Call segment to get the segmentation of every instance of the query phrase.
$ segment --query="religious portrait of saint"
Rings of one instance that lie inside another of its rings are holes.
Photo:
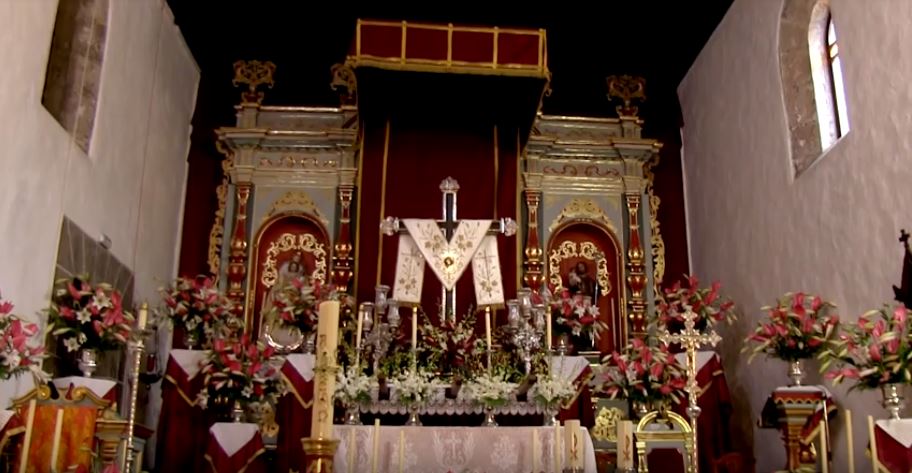
[[[568,272],[568,289],[572,295],[577,295],[588,296],[594,300],[596,296],[597,281],[590,275],[588,266],[586,262],[580,261]]]
[[[305,264],[302,259],[303,256],[300,250],[292,254],[291,258],[280,264],[278,268],[276,281],[272,287],[267,290],[263,302],[260,313],[262,318],[261,326],[265,329],[265,327],[274,325],[274,314],[270,314],[275,298],[275,294],[287,287],[291,282],[297,278],[307,276]]]

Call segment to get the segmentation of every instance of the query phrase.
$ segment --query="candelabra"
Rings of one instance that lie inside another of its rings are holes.
[[[537,305],[533,308],[531,304],[531,297],[525,297],[524,291],[528,291],[531,296],[529,289],[522,289],[517,291],[520,299],[507,301],[508,313],[508,328],[513,345],[519,350],[524,362],[525,373],[530,374],[532,370],[531,365],[533,353],[541,348],[541,340],[543,335],[545,322],[544,306]]]

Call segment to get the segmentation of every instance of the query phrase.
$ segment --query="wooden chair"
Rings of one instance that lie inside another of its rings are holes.
[[[684,463],[684,470],[688,473],[696,473],[691,469],[693,455],[695,455],[692,431],[689,423],[681,416],[673,412],[668,411],[662,412],[654,411],[645,415],[636,426],[635,433],[638,463],[638,473],[648,473],[648,467],[647,456],[650,451],[657,448],[675,449],[681,453]]]

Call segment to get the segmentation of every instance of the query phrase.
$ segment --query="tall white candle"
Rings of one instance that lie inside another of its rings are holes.
[[[633,426],[632,421],[627,420],[617,422],[617,470],[632,470],[634,466]]]
[[[551,351],[552,347],[552,315],[549,309],[546,313],[546,349],[549,355]]]
[[[327,439],[332,438],[333,405],[332,401],[335,388],[336,351],[338,347],[339,325],[339,301],[325,301],[319,304],[318,322],[316,344],[316,360],[314,384],[314,400],[311,428],[311,437]]]
[[[399,454],[398,469],[399,473],[404,473],[404,459],[405,443],[405,439],[404,430],[400,430],[399,443]]]
[[[139,330],[143,330],[146,328],[148,315],[148,303],[143,302],[138,312],[136,324]]]
[[[565,423],[565,440],[567,455],[566,454],[567,463],[571,469],[577,469],[583,466],[581,450],[582,445],[581,438],[581,425],[579,420],[567,420]]]
[[[412,313],[412,328],[411,339],[413,364],[416,364],[417,348],[418,317],[418,307],[414,306]]]
[[[488,350],[492,350],[492,344],[491,321],[491,314],[490,307],[485,307],[485,322],[486,338],[486,342]]]
[[[541,473],[539,466],[539,461],[538,444],[539,440],[538,435],[538,428],[533,426],[532,431],[532,444],[531,449],[532,463],[532,473]]]
[[[371,471],[373,473],[377,473],[378,470],[380,437],[380,418],[375,419],[373,431],[372,446]]]
[[[33,429],[36,406],[36,400],[32,398],[29,402],[26,424],[25,437],[24,437],[19,473],[25,473],[27,465]]]
[[[844,412],[845,426],[847,446],[848,462],[848,473],[855,473],[854,449],[853,444],[852,415],[851,410],[846,409]]]
[[[348,473],[355,473],[355,464],[354,466],[356,455],[355,457],[356,451],[355,428],[354,426],[350,426],[348,446]]]
[[[361,347],[363,326],[363,315],[360,309],[357,313],[357,323],[355,341],[355,348],[357,349]]]
[[[58,471],[57,464],[60,447],[64,412],[62,408],[57,408],[56,414],[55,425],[51,454],[50,467],[50,471],[54,473]]]
[[[820,452],[819,457],[820,457],[822,473],[829,473],[829,466],[827,444],[827,433],[826,429],[820,429]],[[825,410],[823,416],[827,416]]]
[[[558,424],[554,426],[553,443],[553,451],[554,473],[560,473],[562,467],[561,456],[562,447],[561,442],[561,426]]]

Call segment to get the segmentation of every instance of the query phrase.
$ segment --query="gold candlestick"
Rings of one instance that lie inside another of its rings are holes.
[[[135,461],[134,440],[135,422],[137,406],[137,400],[139,384],[139,372],[141,368],[141,362],[144,351],[144,339],[146,324],[148,315],[148,303],[143,302],[139,310],[136,329],[137,334],[134,339],[133,346],[133,356],[130,374],[130,392],[129,407],[127,423],[126,442],[123,471],[126,473],[132,473]]]
[[[302,469],[301,471],[306,471],[309,473],[333,473],[333,464],[335,453],[340,441],[337,439],[313,438],[302,438],[302,445],[305,455],[305,462],[306,470]]]

